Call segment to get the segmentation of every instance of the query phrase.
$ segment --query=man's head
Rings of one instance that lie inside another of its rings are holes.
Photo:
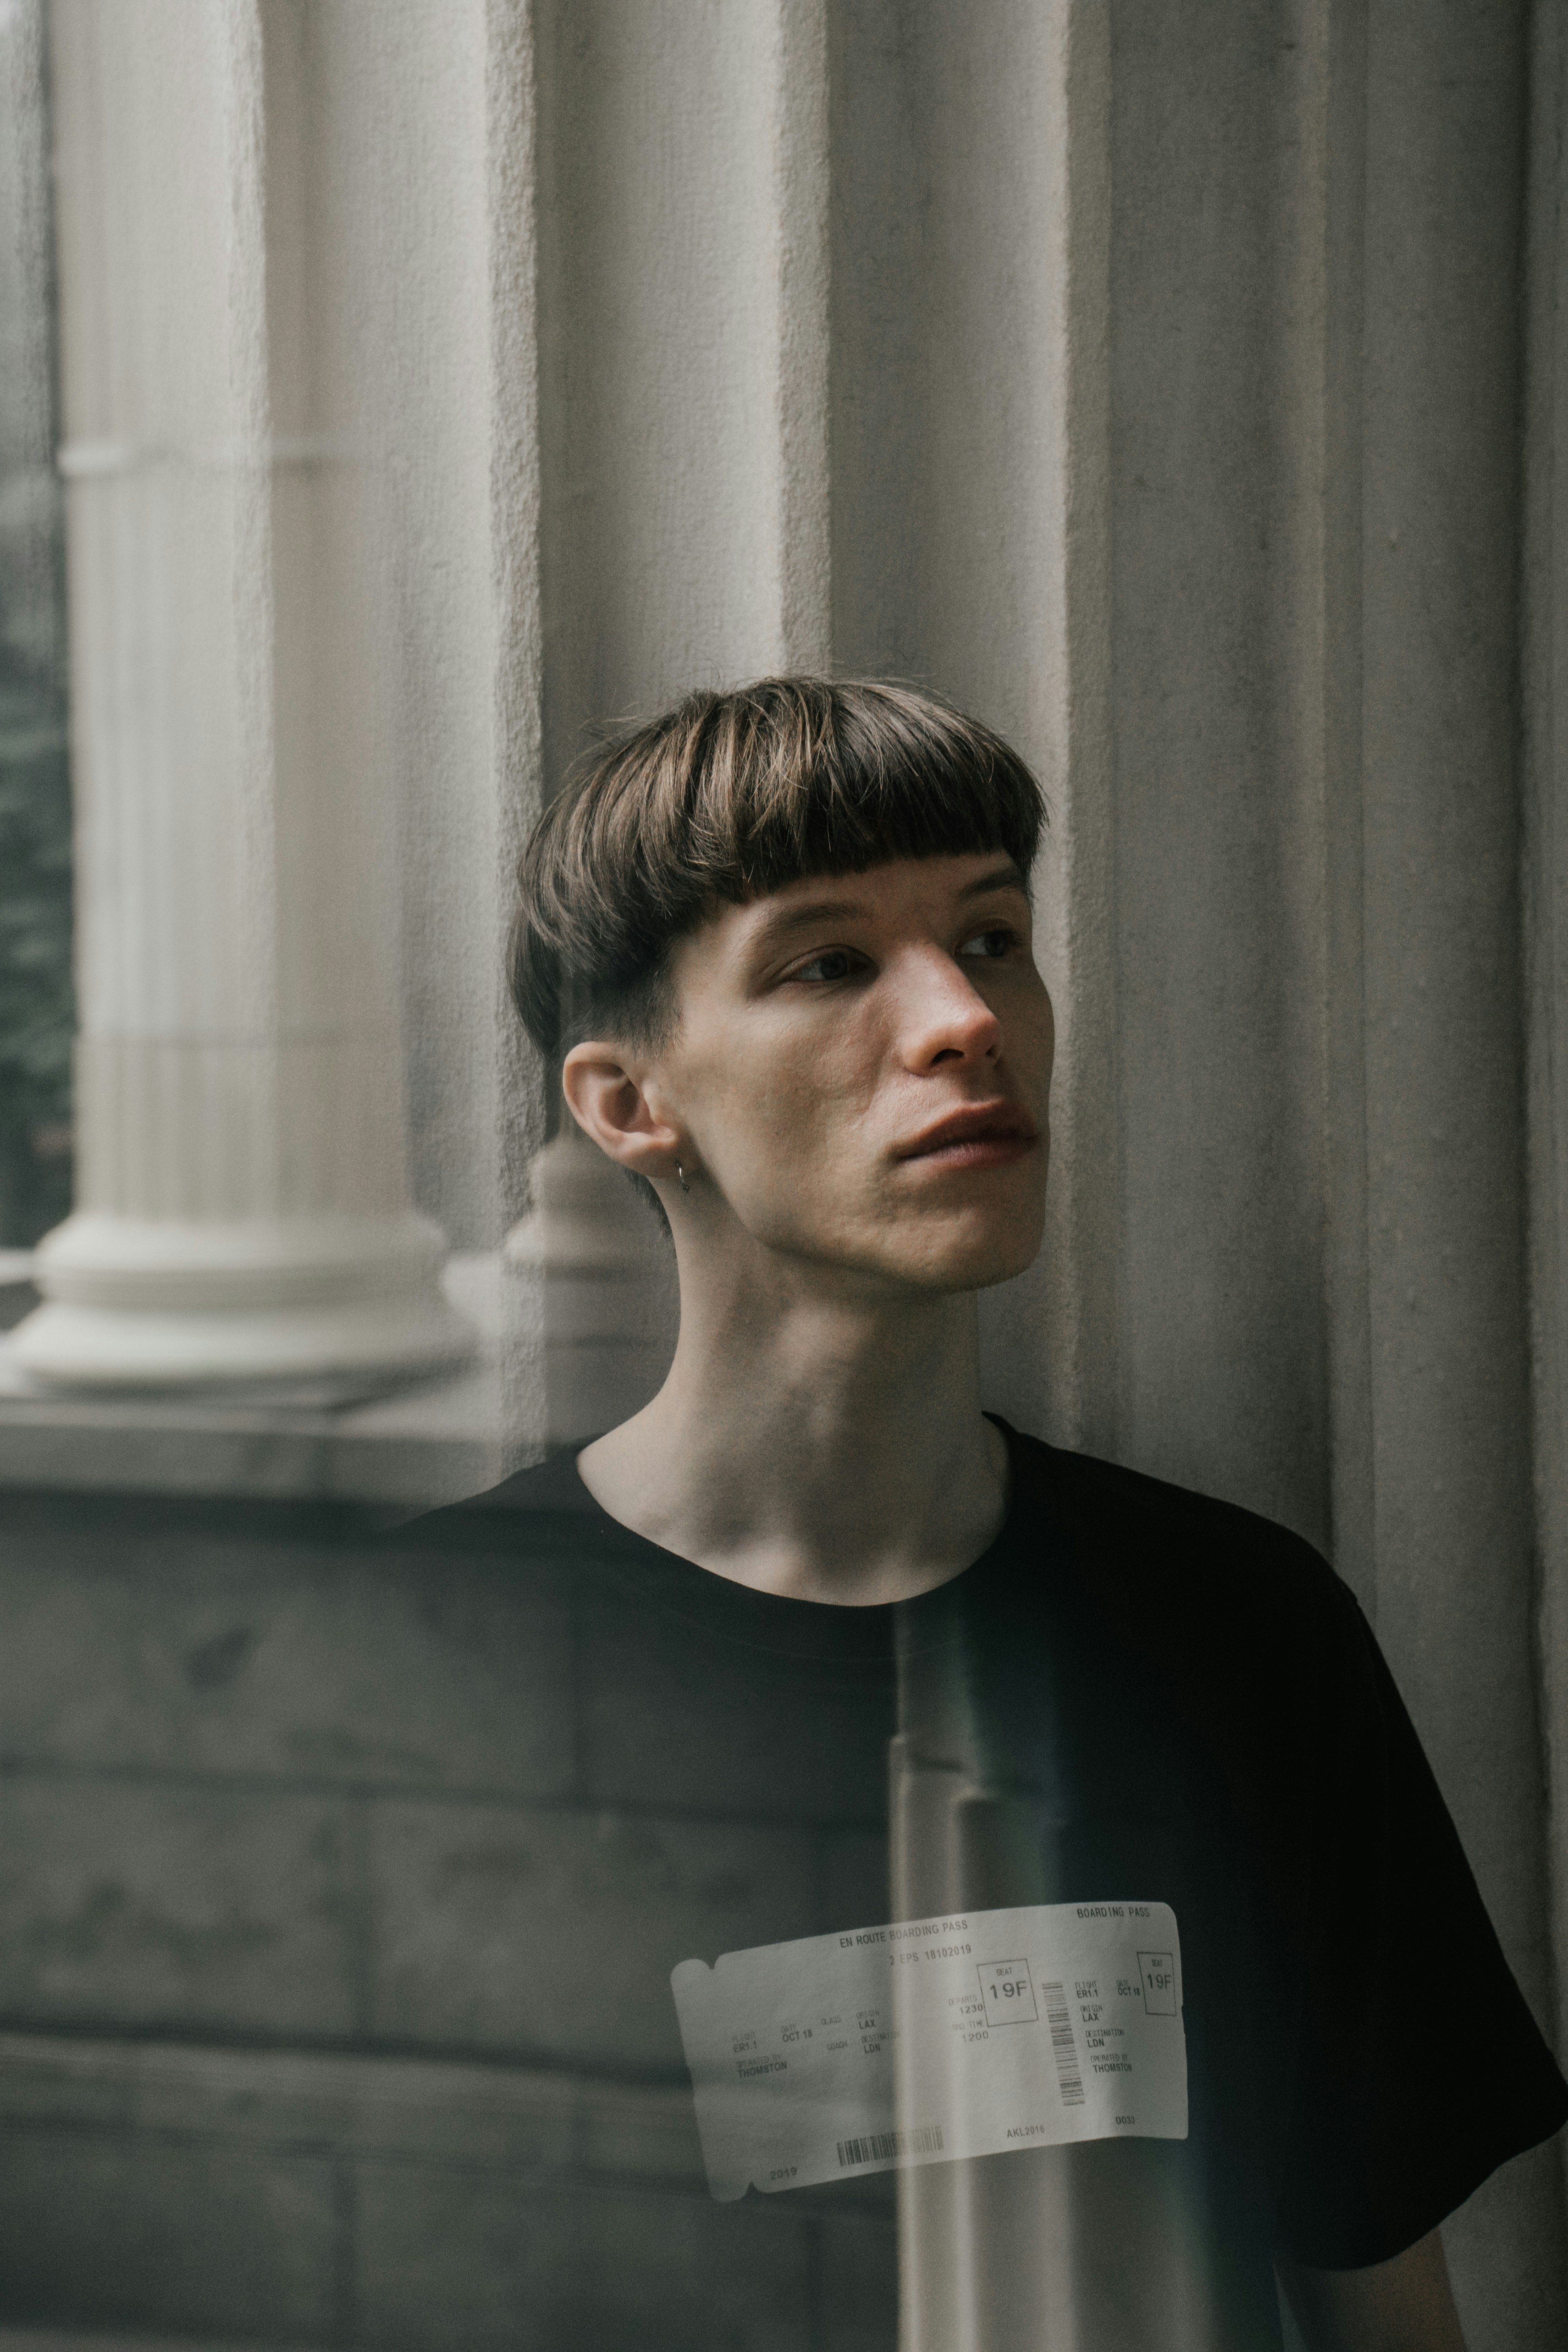
[[[697,695],[614,744],[543,816],[525,853],[512,950],[513,990],[529,1031],[547,1054],[565,1053],[563,1085],[575,1117],[611,1156],[658,1183],[677,1231],[700,1223],[710,1249],[726,1223],[761,1249],[936,1290],[971,1288],[1019,1270],[1037,1249],[1043,1203],[1052,1016],[1030,952],[1027,882],[1044,813],[1035,779],[1001,739],[933,698],[892,686],[780,677],[731,692]]]

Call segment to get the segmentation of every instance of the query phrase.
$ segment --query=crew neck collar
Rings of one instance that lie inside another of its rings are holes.
[[[736,1581],[658,1544],[616,1519],[589,1491],[577,1468],[577,1457],[595,1439],[558,1455],[538,1472],[523,1475],[532,1484],[531,1507],[567,1513],[592,1538],[595,1557],[625,1596],[749,1645],[794,1655],[888,1655],[897,1612],[902,1612],[911,1631],[926,1630],[939,1642],[961,1589],[966,1597],[987,1581],[1011,1550],[1019,1504],[1021,1440],[1001,1415],[988,1413],[1007,1444],[1010,1486],[1005,1520],[993,1539],[974,1559],[944,1582],[909,1601],[861,1604],[832,1602],[773,1593]]]

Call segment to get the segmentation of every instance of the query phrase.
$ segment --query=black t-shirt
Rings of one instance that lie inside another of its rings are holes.
[[[595,1504],[567,1454],[404,1530],[399,1541],[499,1555],[564,1593],[575,1622],[583,1801],[624,1820],[752,1824],[785,1841],[744,1940],[772,1942],[880,1924],[891,1916],[887,1848],[889,1741],[898,1725],[895,1651],[962,1644],[963,1682],[992,1780],[1017,1794],[1042,1843],[1042,1900],[1162,1900],[1174,1908],[1182,1946],[1191,2127],[1171,2157],[1220,2286],[1225,2347],[1279,2345],[1272,2265],[1276,2251],[1319,2268],[1357,2267],[1387,2259],[1425,2235],[1503,2160],[1545,2138],[1568,2117],[1568,2094],[1508,1969],[1405,1709],[1354,1598],[1306,1542],[1248,1512],[1020,1435],[1005,1426],[1013,1478],[1005,1529],[960,1579],[902,1607],[845,1608],[772,1597],[723,1580],[630,1533]],[[669,1970],[700,1951],[679,1904],[637,1903],[632,1998],[666,2020],[659,2056],[682,2079]],[[785,2191],[831,2206],[834,2190]]]

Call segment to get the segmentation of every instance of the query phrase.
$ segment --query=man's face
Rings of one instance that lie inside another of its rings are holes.
[[[643,1082],[649,1104],[690,1137],[697,1162],[742,1227],[770,1250],[878,1278],[943,1291],[984,1286],[1023,1270],[1037,1254],[1043,1225],[1054,1027],[1050,1000],[1032,958],[1030,910],[1021,876],[1003,854],[893,861],[862,874],[808,878],[744,907],[727,908],[679,945],[672,968],[680,1016],[675,1042],[648,1064]]]

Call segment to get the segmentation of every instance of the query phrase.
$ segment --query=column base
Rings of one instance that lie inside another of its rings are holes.
[[[671,1265],[660,1265],[656,1227],[622,1172],[569,1120],[533,1160],[531,1174],[533,1209],[505,1238],[501,1259],[512,1280],[531,1293],[537,1322],[542,1328],[546,1446],[581,1444],[630,1417],[653,1396],[668,1370],[678,1313]]]
[[[34,1276],[45,1302],[10,1333],[7,1353],[26,1377],[49,1385],[90,1390],[325,1388],[355,1394],[458,1364],[473,1355],[479,1336],[440,1290],[445,1239],[428,1221],[413,1215],[384,1221],[331,1218],[219,1226],[132,1221],[86,1211],[72,1217],[39,1245]]]

